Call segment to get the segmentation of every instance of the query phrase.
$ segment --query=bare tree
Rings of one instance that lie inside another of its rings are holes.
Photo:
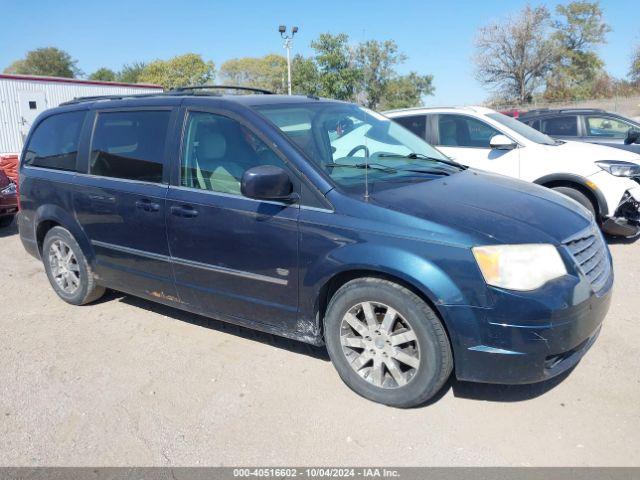
[[[547,8],[543,6],[533,8],[528,5],[516,16],[507,18],[503,23],[493,23],[481,28],[476,39],[476,55],[474,59],[477,68],[476,77],[481,83],[490,88],[503,98],[523,103],[531,102],[534,92],[552,66],[556,53],[555,42],[550,34],[550,14]]]

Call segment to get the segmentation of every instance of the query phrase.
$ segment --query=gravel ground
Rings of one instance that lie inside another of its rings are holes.
[[[41,264],[23,251],[14,227],[0,231],[0,292],[0,466],[47,466],[328,465],[429,465],[640,466],[640,242],[611,244],[617,276],[613,304],[598,342],[570,374],[543,384],[511,387],[451,382],[433,404],[413,410],[398,410],[372,403],[355,395],[340,381],[324,350],[229,325],[115,293],[90,306],[73,307],[59,300],[49,286]]]

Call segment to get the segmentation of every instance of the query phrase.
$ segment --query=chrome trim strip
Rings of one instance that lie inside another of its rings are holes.
[[[113,250],[121,252],[140,256],[152,259],[164,261],[170,261],[170,257],[165,255],[157,254],[128,247],[121,246],[95,240],[91,240],[92,245]]]
[[[177,257],[170,257],[165,255],[157,254],[128,247],[121,246],[95,240],[91,240],[92,245],[117,251],[161,261],[168,261],[186,266],[203,269],[214,272],[232,275],[255,280],[286,286],[288,284],[288,280],[229,268],[202,263]]]
[[[183,265],[202,269],[210,271],[232,275],[276,284],[285,286],[288,285],[288,280],[244,271],[237,270],[225,267],[211,265],[199,262],[176,257],[172,257],[173,262]]]
[[[218,197],[238,199],[247,200],[256,203],[264,203],[287,207],[299,208],[299,204],[295,203],[291,203],[274,201],[253,199],[254,198],[247,197],[241,194],[235,194],[202,189],[191,187],[170,185],[169,188],[172,189],[192,192],[201,193]],[[168,199],[171,201],[178,201],[174,199]]]

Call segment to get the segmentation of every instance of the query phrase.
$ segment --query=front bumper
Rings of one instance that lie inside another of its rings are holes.
[[[467,381],[507,384],[524,384],[546,380],[574,367],[595,341],[610,305],[613,280],[612,274],[602,289],[596,295],[586,280],[571,276],[566,276],[548,284],[537,292],[511,292],[495,289],[493,293],[495,302],[493,308],[484,308],[465,306],[446,306],[445,319],[452,337],[456,378]]]
[[[613,216],[609,218],[604,219],[602,223],[602,230],[607,233],[614,236],[633,237],[640,235],[640,193],[639,189],[635,189],[626,191]]]

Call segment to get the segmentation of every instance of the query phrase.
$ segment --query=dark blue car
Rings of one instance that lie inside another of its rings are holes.
[[[350,388],[369,399],[402,408],[421,404],[438,392],[452,372],[460,380],[502,383],[522,383],[542,381],[574,366],[596,339],[609,306],[613,277],[610,253],[591,215],[572,200],[535,185],[471,169],[449,160],[418,137],[380,115],[352,104],[306,97],[266,95],[215,95],[187,89],[154,96],[79,100],[43,113],[31,129],[21,159],[19,232],[26,250],[43,261],[50,283],[62,299],[78,306],[98,299],[107,287],[192,312],[318,345],[325,344],[339,374]]]

